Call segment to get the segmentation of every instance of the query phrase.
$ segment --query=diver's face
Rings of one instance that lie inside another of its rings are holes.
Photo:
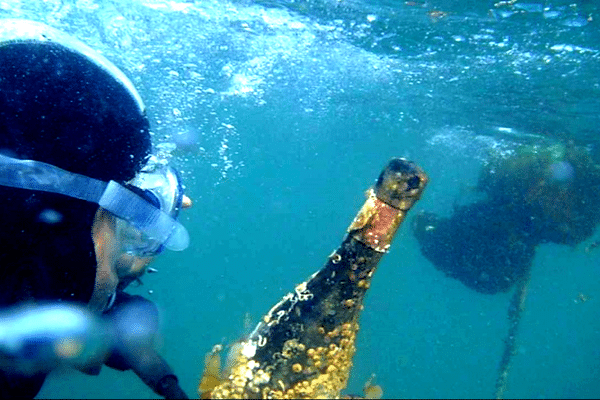
[[[89,303],[89,308],[98,312],[104,311],[111,297],[117,289],[122,290],[130,283],[143,275],[149,263],[153,261],[155,257],[140,257],[129,254],[123,252],[121,244],[117,237],[115,227],[116,217],[109,212],[100,207],[96,213],[92,227],[92,234],[97,264],[96,276],[93,293]]]
[[[116,217],[100,206],[95,216],[91,231],[97,263],[96,277],[93,292],[89,304],[89,308],[100,313],[105,310],[111,297],[117,289],[122,290],[130,283],[142,276],[146,272],[147,266],[157,257],[153,256],[138,256],[124,252],[122,244],[118,238],[116,231]],[[184,194],[181,208],[186,209],[192,207],[192,201]]]
[[[156,257],[140,257],[125,253],[122,253],[115,262],[115,268],[117,276],[119,280],[118,289],[122,290],[131,283],[143,275],[146,271],[147,267]]]
[[[112,214],[100,207],[96,212],[91,231],[95,252],[97,262],[94,289],[88,305],[91,310],[101,313],[107,306],[111,296],[115,293],[119,280],[114,266],[119,254],[119,248],[116,237],[115,230],[115,218]]]

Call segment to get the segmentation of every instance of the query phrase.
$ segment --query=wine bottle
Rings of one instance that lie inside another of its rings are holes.
[[[377,266],[382,257],[388,250],[395,233],[409,210],[420,197],[428,179],[424,172],[412,162],[396,158],[391,160],[382,172],[373,188],[368,190],[366,201],[350,225],[347,234],[339,247],[329,257],[324,267],[281,299],[264,317],[247,339],[233,346],[230,354],[231,366],[222,383],[202,395],[214,398],[336,398],[346,386],[351,368],[359,325],[358,321],[365,295]]]

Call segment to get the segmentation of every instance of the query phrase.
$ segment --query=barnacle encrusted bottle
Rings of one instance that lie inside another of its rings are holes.
[[[373,188],[369,189],[367,200],[349,227],[348,232],[339,248],[330,255],[324,267],[281,299],[264,317],[247,339],[235,346],[234,361],[222,383],[203,395],[218,398],[336,398],[346,386],[352,364],[360,312],[363,308],[363,300],[378,262],[389,248],[393,237],[409,210],[420,197],[428,179],[422,170],[413,163],[402,159],[392,159],[382,172]]]

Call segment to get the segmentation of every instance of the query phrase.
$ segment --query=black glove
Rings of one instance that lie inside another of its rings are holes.
[[[158,383],[156,388],[156,392],[167,399],[188,399],[187,395],[181,388],[178,384],[178,379],[173,375],[167,375],[161,379]]]

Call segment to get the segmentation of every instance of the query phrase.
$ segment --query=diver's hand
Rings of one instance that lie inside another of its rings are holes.
[[[101,364],[113,343],[109,332],[103,322],[85,308],[77,305],[64,302],[22,306],[3,311],[0,315],[0,369],[28,376],[32,376],[38,373],[46,373],[54,369],[64,367],[73,367],[84,370],[89,367]]]
[[[162,378],[159,382],[156,389],[159,394],[167,399],[188,399],[188,397],[179,385],[176,376],[172,375],[169,375]]]

